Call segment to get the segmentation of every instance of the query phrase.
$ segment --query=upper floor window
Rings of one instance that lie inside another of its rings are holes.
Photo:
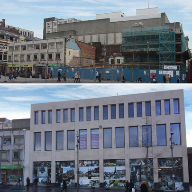
[[[145,108],[146,116],[151,116],[151,102],[145,102]]]
[[[67,149],[70,150],[74,150],[75,148],[75,131],[67,131]]]
[[[4,137],[4,141],[3,141],[5,145],[7,144],[11,144],[11,137]]]
[[[98,149],[99,147],[99,129],[92,129],[91,132],[91,149]]]
[[[111,119],[116,119],[116,105],[111,105]]]
[[[165,125],[156,125],[156,129],[157,141],[157,146],[165,146],[166,144],[166,129]]]
[[[100,107],[96,106],[94,108],[94,120],[99,120],[99,108]]]
[[[116,133],[116,148],[124,148],[125,146],[125,140],[124,127],[120,127],[122,128],[117,128],[115,129]]]
[[[172,143],[174,143],[176,145],[181,145],[181,143],[180,136],[181,138],[180,131],[180,124],[176,123],[178,124],[170,124],[170,128],[172,133],[173,133],[172,138]]]
[[[84,119],[84,112],[83,108],[79,108],[79,121],[83,121]]]
[[[129,127],[129,147],[138,147],[138,127],[136,126],[131,126],[133,127]]]
[[[52,149],[52,133],[50,130],[49,132],[45,132],[45,151],[51,151]]]
[[[143,127],[142,125],[142,146],[147,147],[151,146],[152,144],[152,137],[151,126],[149,125],[146,126],[145,124]]]
[[[62,131],[56,131],[56,150],[63,150],[63,145],[64,141],[63,143],[64,136],[64,132]]]
[[[44,124],[45,124],[45,111],[41,111],[41,123]]]
[[[48,113],[48,123],[51,124],[52,124],[52,110],[49,110]]]
[[[112,148],[112,129],[110,128],[104,128],[103,131],[103,147],[106,148]]]
[[[170,114],[170,101],[169,100],[165,100],[164,102],[165,114],[165,115]]]
[[[71,122],[75,122],[75,109],[73,109],[75,108],[71,109]]]
[[[38,124],[38,111],[35,111],[34,114],[35,118],[35,122],[33,123]]]
[[[137,117],[142,117],[142,102],[138,102],[140,103],[137,103]]]
[[[16,137],[14,137],[14,144],[24,144],[24,137],[18,136]]]
[[[124,104],[119,104],[119,118],[124,118]]]
[[[91,121],[91,107],[87,107],[86,110],[86,119],[87,121]]]
[[[128,106],[128,115],[129,119],[130,117],[134,117],[134,112],[133,103],[129,103]]]
[[[41,133],[40,132],[36,132],[35,134],[34,132],[34,151],[41,151]]]
[[[161,115],[161,101],[156,101],[155,103],[156,111],[156,115]]]
[[[66,123],[68,122],[68,109],[64,109],[63,112],[63,122]]]
[[[179,114],[179,99],[175,99],[173,100],[174,106],[174,114]]]
[[[60,110],[56,110],[56,123],[60,123]]]
[[[103,106],[103,120],[107,120],[108,118],[108,106]]]
[[[79,139],[80,143],[79,148],[82,149],[87,149],[87,130],[80,130],[79,133]]]

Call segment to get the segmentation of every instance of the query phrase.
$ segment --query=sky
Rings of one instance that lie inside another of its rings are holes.
[[[52,84],[9,84],[3,85],[3,83],[0,87],[0,118],[4,117],[10,120],[17,119],[30,118],[30,110],[31,104],[38,103],[42,103],[62,101],[75,100],[105,97],[121,95],[125,95],[142,93],[162,91],[171,90],[184,89],[185,118],[186,124],[187,146],[192,147],[192,99],[192,84],[155,84],[151,85],[147,84],[102,84],[98,85],[86,84],[72,85],[66,84],[62,85]]]
[[[36,37],[43,38],[43,24],[44,18],[55,17],[59,19],[64,18],[62,19],[74,18],[82,20],[96,20],[96,14],[100,14],[113,12],[117,12],[121,11],[127,16],[132,16],[136,15],[136,9],[148,8],[148,1],[149,3],[149,8],[158,7],[161,13],[164,12],[166,13],[170,22],[181,22],[183,26],[185,36],[188,36],[191,41],[189,44],[189,48],[192,49],[192,1],[190,0],[180,1],[182,0],[160,0],[162,1],[154,0],[126,0],[96,0],[67,0],[63,1],[59,0],[12,0],[3,1],[5,0],[0,0],[1,4],[0,9],[0,20],[5,19],[7,25],[10,25],[24,29],[34,31]]]

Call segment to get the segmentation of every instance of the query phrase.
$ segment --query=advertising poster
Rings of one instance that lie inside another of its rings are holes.
[[[99,147],[99,129],[94,129],[92,130],[91,131],[91,148],[94,149],[98,149]]]
[[[79,162],[79,182],[81,186],[88,187],[94,186],[95,187],[99,187],[99,162],[98,160],[86,161],[82,160],[80,161]]]
[[[154,78],[152,77],[156,78],[156,70],[150,70],[150,78]]]

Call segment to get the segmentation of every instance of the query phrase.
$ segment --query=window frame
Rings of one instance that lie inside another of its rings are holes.
[[[124,103],[120,103],[119,106],[119,119],[123,119],[124,117]],[[123,109],[122,111],[121,109],[121,105]]]
[[[111,107],[111,119],[116,119],[116,104],[112,104]],[[115,107],[114,109],[112,108]],[[114,111],[113,112],[113,110],[114,110]]]
[[[103,131],[103,147],[104,149],[111,148],[112,148],[112,128],[104,128]],[[106,146],[107,145],[106,142],[106,138],[110,138],[110,147]],[[109,133],[105,133],[106,130],[110,130],[111,137],[109,137]],[[107,134],[107,137],[105,137],[105,134]]]
[[[134,103],[128,103],[128,118],[134,118]],[[131,105],[132,107],[133,108],[130,107]],[[131,114],[131,115],[130,116],[130,114]]]
[[[108,105],[103,105],[103,120],[108,120]]]
[[[137,117],[142,117],[142,102],[137,102]],[[141,105],[141,108],[139,110],[139,105]]]

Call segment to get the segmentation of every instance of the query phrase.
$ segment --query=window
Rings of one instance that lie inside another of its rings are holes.
[[[19,153],[19,151],[13,151],[13,159],[19,159],[20,158]]]
[[[103,120],[107,120],[108,118],[108,106],[103,106]]]
[[[75,122],[75,109],[71,109],[71,122]]]
[[[142,102],[138,102],[140,103],[137,103],[137,117],[142,117]]]
[[[161,115],[161,101],[156,101],[155,103],[156,111],[156,115]]]
[[[128,106],[128,115],[129,119],[130,117],[134,117],[134,112],[133,103],[129,103]]]
[[[51,124],[52,124],[52,110],[49,110],[48,113],[48,123]]]
[[[111,119],[116,119],[116,105],[111,105]]]
[[[164,125],[156,125],[156,129],[157,141],[157,146],[165,146],[166,144],[166,126]]]
[[[119,104],[119,118],[124,118],[124,104]]]
[[[173,134],[172,137],[172,143],[174,143],[176,145],[181,145],[180,138],[180,124],[170,124],[170,128]]]
[[[63,142],[64,144],[63,140],[64,136],[64,132],[62,131],[57,131],[56,134],[56,150],[63,150]]]
[[[66,123],[68,122],[68,109],[64,109],[63,112],[63,122]]]
[[[103,131],[103,144],[104,148],[112,148],[112,129],[110,128],[104,128]]]
[[[146,116],[151,116],[151,102],[145,102],[145,112]]]
[[[34,111],[35,121],[35,122],[33,123],[38,124],[38,111],[36,111],[35,113]]]
[[[7,160],[7,152],[2,152],[2,160]]]
[[[41,133],[39,132],[35,133],[34,134],[34,151],[40,151],[41,149]]]
[[[79,145],[80,149],[87,149],[87,130],[80,130],[79,133],[79,138],[80,144]]]
[[[70,150],[74,150],[75,148],[75,131],[67,131],[67,149]]]
[[[151,146],[152,144],[152,136],[151,138],[152,135],[151,130],[151,126],[149,125],[146,126],[145,124],[143,127],[142,125],[142,145],[145,147]]]
[[[99,149],[99,129],[92,129],[91,132],[91,149]]]
[[[164,102],[165,114],[166,115],[170,114],[170,104],[169,100],[165,100]]]
[[[138,127],[136,126],[132,126],[134,127],[129,127],[129,147],[138,147]]]
[[[79,121],[83,121],[84,117],[83,112],[84,114],[84,112],[83,108],[79,108]]]
[[[45,111],[42,111],[41,114],[41,124],[45,124]]]
[[[14,144],[24,144],[24,137],[14,137]]]
[[[86,110],[86,119],[87,121],[91,121],[91,107],[87,107]]]
[[[173,101],[174,105],[174,114],[179,114],[179,100],[178,99],[174,99]]]
[[[124,128],[116,128],[116,148],[124,148],[125,146],[125,141],[124,132]]]
[[[99,107],[97,106],[98,107],[94,107],[94,120],[99,120]]]
[[[48,131],[50,132],[45,132],[45,151],[51,151],[52,149],[52,132]]]
[[[56,110],[56,123],[60,123],[60,110]]]
[[[11,144],[11,137],[6,137],[8,138],[4,138],[4,143],[5,145],[10,144]]]

